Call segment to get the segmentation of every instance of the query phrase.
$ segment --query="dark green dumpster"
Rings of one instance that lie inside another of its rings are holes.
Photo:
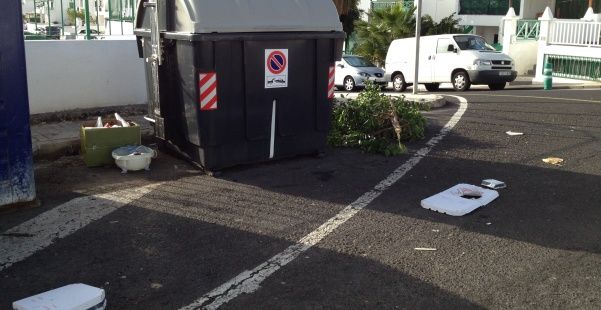
[[[335,62],[341,58],[344,35],[333,1],[298,0],[294,1],[266,0],[240,1],[179,0],[172,1],[140,1],[137,14],[135,33],[138,39],[140,56],[145,59],[149,98],[149,120],[155,123],[155,134],[171,147],[208,170],[218,170],[226,167],[324,151],[330,124],[334,84],[333,79]]]

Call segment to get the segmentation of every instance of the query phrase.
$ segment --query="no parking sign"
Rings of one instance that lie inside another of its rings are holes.
[[[276,88],[283,88],[288,87],[288,49],[265,49],[265,89]]]

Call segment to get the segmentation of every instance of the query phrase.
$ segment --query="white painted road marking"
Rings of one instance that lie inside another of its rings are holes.
[[[457,111],[443,128],[438,135],[429,140],[424,148],[418,150],[416,154],[377,185],[370,191],[364,194],[318,228],[301,239],[293,245],[251,270],[243,272],[217,288],[204,295],[189,305],[180,310],[199,309],[215,309],[242,294],[250,294],[259,289],[262,282],[281,268],[318,243],[340,226],[350,219],[367,206],[398,181],[424,158],[457,124],[467,109],[468,103],[463,97],[451,96],[460,100],[460,107]]]
[[[89,224],[134,201],[149,193],[161,184],[153,184],[136,188],[77,198],[41,214],[21,224],[6,231],[0,235],[0,271],[1,271],[47,247],[59,239],[64,238]]]

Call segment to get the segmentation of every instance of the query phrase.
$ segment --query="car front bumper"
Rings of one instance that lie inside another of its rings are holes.
[[[472,84],[490,84],[505,83],[514,81],[517,77],[517,71],[513,70],[469,70],[468,73]]]
[[[385,86],[388,84],[384,77],[377,78],[379,77],[369,77],[365,78],[361,77],[356,79],[356,86],[363,87],[365,86],[367,81],[370,81],[376,85]]]

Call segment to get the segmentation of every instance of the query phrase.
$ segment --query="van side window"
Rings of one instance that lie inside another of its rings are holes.
[[[446,53],[452,53],[452,51],[448,51],[448,46],[450,45],[454,45],[452,40],[450,39],[438,39],[437,50],[437,54]]]

